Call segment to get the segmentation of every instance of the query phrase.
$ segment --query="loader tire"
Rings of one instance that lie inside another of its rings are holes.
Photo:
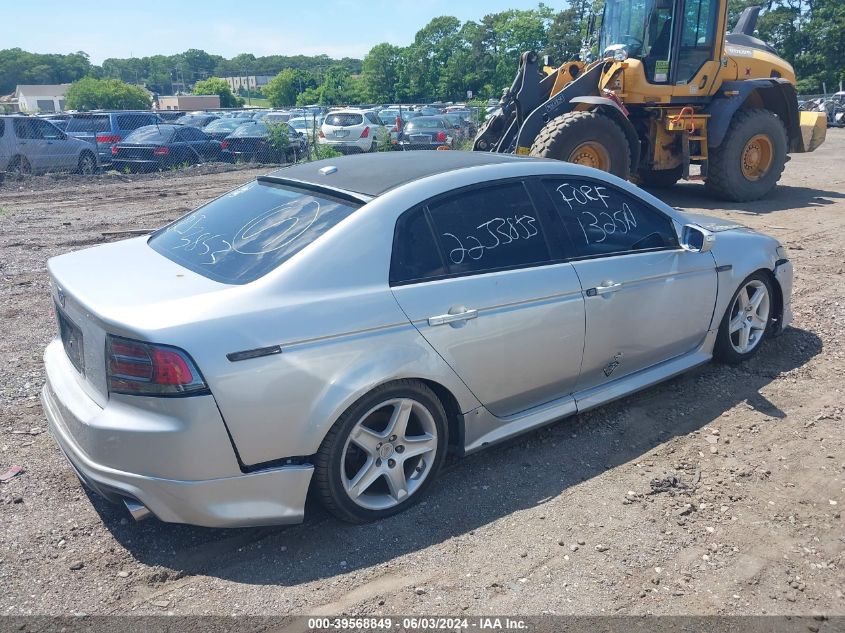
[[[598,112],[592,111],[578,111],[564,114],[547,123],[533,142],[530,153],[531,156],[557,159],[603,170],[627,180],[630,175],[630,152],[627,138],[623,130],[610,118]]]
[[[744,202],[758,199],[769,193],[776,185],[784,169],[787,152],[787,134],[782,121],[770,111],[763,109],[739,110],[734,116],[724,140],[718,147],[710,149],[707,178],[705,184],[707,192],[715,197],[736,202]]]

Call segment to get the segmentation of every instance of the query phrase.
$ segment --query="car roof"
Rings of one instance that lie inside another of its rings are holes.
[[[433,175],[486,165],[522,161],[527,159],[512,155],[484,152],[451,151],[409,151],[405,152],[386,152],[334,158],[294,165],[272,172],[270,177],[306,183],[319,187],[347,191],[375,197],[402,185]],[[324,175],[320,170],[329,167],[333,167],[337,170]]]

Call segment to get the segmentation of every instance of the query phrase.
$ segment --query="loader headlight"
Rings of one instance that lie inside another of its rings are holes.
[[[622,44],[613,44],[605,49],[603,55],[604,59],[611,58],[615,61],[625,61],[629,55],[626,45]]]

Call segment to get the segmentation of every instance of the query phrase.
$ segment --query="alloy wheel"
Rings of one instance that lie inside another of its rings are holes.
[[[341,455],[342,484],[349,498],[358,506],[371,510],[384,510],[396,506],[415,493],[432,472],[439,441],[435,420],[427,408],[418,401],[408,398],[397,398],[378,404],[361,417],[350,433]]]
[[[728,332],[731,345],[735,351],[741,354],[746,354],[755,349],[764,336],[769,320],[771,303],[768,289],[764,283],[757,279],[751,279],[738,293],[731,308]]]

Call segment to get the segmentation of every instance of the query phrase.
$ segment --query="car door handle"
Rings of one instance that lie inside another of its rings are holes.
[[[604,281],[602,284],[594,288],[591,288],[586,291],[586,295],[590,297],[610,294],[616,292],[621,289],[623,284],[610,281]]]
[[[462,311],[452,314],[453,313],[429,317],[428,322],[429,326],[434,326],[467,321],[478,317],[478,310],[474,309],[466,309]]]

